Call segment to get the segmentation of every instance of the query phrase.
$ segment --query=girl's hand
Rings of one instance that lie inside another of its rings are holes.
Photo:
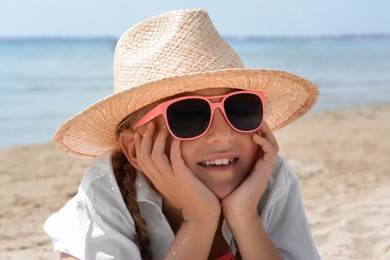
[[[230,194],[222,200],[222,208],[224,216],[227,221],[236,219],[238,217],[257,217],[257,205],[262,195],[265,190],[275,162],[276,161],[279,148],[276,139],[266,123],[264,122],[260,129],[253,136],[253,141],[259,145],[257,160],[254,165],[250,173],[239,187],[238,187]]]
[[[185,164],[181,156],[180,141],[175,139],[172,141],[170,149],[170,157],[165,153],[166,147],[166,143],[169,133],[166,126],[163,126],[155,138],[156,127],[154,123],[150,121],[143,135],[135,133],[135,141],[137,161],[139,167],[165,199],[177,210],[181,211],[184,221],[198,221],[219,219],[221,211],[220,203],[215,195],[199,180],[195,177],[191,171]]]

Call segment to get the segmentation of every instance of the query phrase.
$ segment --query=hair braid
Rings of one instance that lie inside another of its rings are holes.
[[[123,198],[128,209],[134,220],[135,224],[136,231],[139,243],[140,252],[143,259],[148,260],[153,258],[151,249],[150,244],[150,240],[149,236],[147,232],[147,225],[145,221],[140,212],[139,206],[136,197],[136,190],[135,183],[136,175],[136,170],[128,161],[126,157],[122,151],[118,150],[113,154],[112,158],[112,162],[114,173],[116,179]]]

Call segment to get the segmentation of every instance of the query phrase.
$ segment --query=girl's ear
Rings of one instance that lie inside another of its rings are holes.
[[[134,137],[134,132],[129,130],[125,130],[120,133],[119,140],[121,149],[130,163],[139,171],[142,171],[139,166],[137,160],[136,149]]]

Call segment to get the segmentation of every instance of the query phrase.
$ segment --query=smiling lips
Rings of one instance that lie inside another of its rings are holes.
[[[207,161],[201,162],[200,165],[205,166],[225,166],[229,164],[234,162],[235,160],[235,158],[225,158],[223,159],[219,159]]]

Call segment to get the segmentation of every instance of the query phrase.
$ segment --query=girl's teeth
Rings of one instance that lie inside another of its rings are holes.
[[[215,165],[219,166],[222,165],[226,165],[233,162],[235,160],[232,158],[228,159],[221,159],[217,160],[209,161],[204,162],[203,165],[210,166]]]

